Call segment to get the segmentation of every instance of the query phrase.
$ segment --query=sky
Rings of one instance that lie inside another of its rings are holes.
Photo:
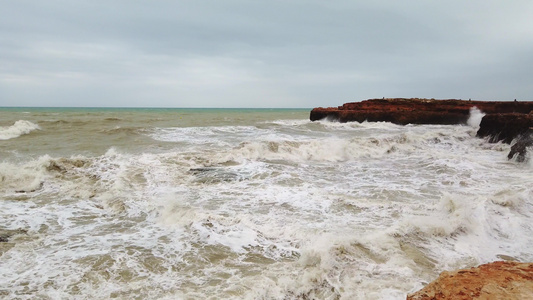
[[[304,108],[337,106],[343,103],[383,97],[414,97],[444,99],[509,100],[533,100],[533,0],[498,1],[490,0],[407,1],[387,0],[362,1],[352,0],[279,0],[260,1],[228,0],[160,1],[114,0],[45,1],[0,0],[0,106],[119,107],[284,107]]]

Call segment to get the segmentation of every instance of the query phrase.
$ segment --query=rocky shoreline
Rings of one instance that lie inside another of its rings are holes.
[[[478,108],[484,115],[477,136],[481,138],[487,138],[489,142],[493,143],[501,141],[510,144],[515,141],[508,158],[512,158],[516,156],[518,161],[523,161],[528,147],[533,146],[533,101],[480,101],[449,99],[442,100],[415,98],[384,98],[380,99],[371,99],[358,102],[346,103],[342,106],[325,108],[320,107],[312,109],[310,116],[311,122],[324,119],[334,120],[342,123],[347,122],[376,122],[380,121],[389,122],[401,125],[414,124],[440,124],[444,125],[467,124],[471,109]]]
[[[441,273],[437,279],[426,286],[421,290],[407,296],[407,300],[426,300],[449,299],[459,300],[474,299],[533,299],[533,263],[526,263],[497,261],[492,263],[486,264],[473,268]]]

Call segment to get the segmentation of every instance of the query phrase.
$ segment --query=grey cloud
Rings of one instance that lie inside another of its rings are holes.
[[[4,3],[0,16],[0,105],[154,106],[275,106],[292,107],[335,106],[343,102],[385,96],[504,99],[529,97],[533,89],[525,78],[531,78],[529,54],[533,47],[533,23],[530,19],[533,7],[527,0],[501,4],[497,1],[449,1],[440,3],[413,1],[375,1],[364,3],[349,1],[111,1],[14,1]]]

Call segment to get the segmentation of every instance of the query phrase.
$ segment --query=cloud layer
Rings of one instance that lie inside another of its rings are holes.
[[[498,1],[365,1],[240,1],[26,1],[4,1],[0,15],[0,106],[57,106],[200,107],[297,107],[336,106],[345,102],[377,97],[467,98],[489,100],[531,99],[533,71],[533,2],[518,0],[511,3]]]

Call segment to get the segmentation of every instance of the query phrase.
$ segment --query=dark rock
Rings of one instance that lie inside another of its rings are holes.
[[[508,155],[508,159],[511,159],[516,156],[516,161],[521,162],[525,161],[527,150],[528,147],[532,147],[533,145],[533,129],[530,128],[528,132],[517,139],[516,143],[512,146],[510,151]]]
[[[9,241],[14,235],[21,234],[27,234],[27,230],[23,229],[16,229],[14,230],[0,230],[0,242],[5,243],[9,242]]]
[[[188,170],[194,174],[198,174],[208,172],[212,172],[217,170],[217,168],[213,167],[202,167],[200,168],[190,168],[192,169]]]
[[[489,142],[497,142],[502,141],[509,144],[516,138],[527,133],[533,125],[533,114],[505,113],[500,113],[496,114],[491,114],[483,117],[478,131],[477,136],[482,138],[489,137]]]
[[[200,168],[191,168],[189,171],[197,177],[197,181],[203,183],[214,183],[235,181],[239,181],[245,179],[241,175],[235,172],[230,171],[224,168],[218,167],[202,167]]]
[[[43,188],[44,184],[42,181],[37,188],[31,189],[26,189],[28,190],[23,189],[19,190],[15,190],[15,193],[32,193],[37,191]]]

